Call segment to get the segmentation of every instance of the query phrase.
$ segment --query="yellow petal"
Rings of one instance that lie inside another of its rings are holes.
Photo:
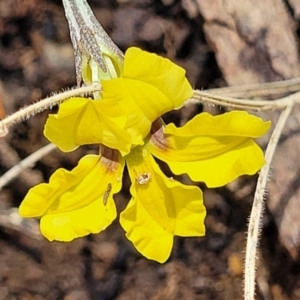
[[[206,159],[195,161],[186,162],[174,161],[166,161],[174,174],[180,174],[187,173],[192,180],[205,182],[208,187],[217,187],[222,186],[234,180],[241,175],[253,175],[265,164],[263,153],[259,147],[252,141],[245,141],[245,142],[228,151],[220,153],[214,157],[209,157]]]
[[[54,240],[68,242],[76,238],[82,237],[91,234],[96,234],[106,229],[116,217],[116,212],[115,205],[110,201],[105,208],[101,201],[96,201],[78,210],[63,213],[47,214],[41,218],[40,225],[41,233],[50,241]]]
[[[193,92],[189,83],[185,76],[185,70],[169,60],[155,54],[147,52],[135,47],[131,47],[126,51],[125,56],[123,73],[123,77],[147,83],[155,87],[171,100],[173,104],[171,108],[179,108],[183,105],[184,101],[192,96]],[[159,105],[159,99],[152,99],[155,105]],[[143,104],[145,107],[152,104],[145,101]]]
[[[82,98],[77,97],[63,103],[60,106],[58,114],[50,115],[45,125],[44,133],[46,137],[63,151],[72,151],[81,145],[92,144],[103,144],[110,148],[117,149],[124,155],[130,151],[131,143],[131,135],[124,129],[126,121],[126,117],[122,109],[117,105],[111,102],[105,101],[94,101],[90,99]]]
[[[122,77],[110,81],[102,80],[103,93],[103,98],[119,104],[122,108],[128,118],[126,127],[132,136],[134,145],[142,145],[144,137],[150,132],[151,123],[166,112],[182,106],[183,102],[187,99],[192,96],[192,89],[189,83],[185,77],[185,70],[176,65],[170,61],[157,55],[148,53],[137,48],[132,47],[128,49],[125,55],[124,68]]]
[[[113,197],[121,188],[121,180],[124,163],[120,163],[112,162],[103,157],[95,155],[87,155],[80,160],[77,166],[71,172],[60,168],[51,176],[49,184],[44,183],[36,186],[30,190],[21,204],[19,212],[22,217],[42,217],[41,222],[41,232],[50,240],[56,239],[63,241],[69,241],[75,238],[92,233],[99,232],[108,226],[116,217],[116,210]]]
[[[178,128],[172,124],[168,125],[165,131],[166,134],[175,134],[179,136],[212,136],[210,137],[219,136],[230,136],[247,137],[257,138],[263,136],[269,129],[271,125],[271,121],[265,122],[260,118],[256,116],[250,114],[244,111],[232,111],[215,117],[207,113],[202,113],[196,116],[190,121],[182,127]]]
[[[259,118],[244,112],[232,112],[220,116],[214,117],[205,113],[197,116],[181,128],[176,128],[173,124],[169,124],[165,129],[163,135],[162,129],[154,134],[147,146],[150,152],[158,158],[168,163],[169,166],[174,174],[180,174],[187,173],[193,181],[204,181],[209,187],[215,187],[224,185],[242,175],[247,174],[251,175],[257,172],[265,163],[263,153],[257,144],[253,141],[253,137],[260,137],[270,128],[270,122],[264,122]]]
[[[167,178],[161,171],[151,155],[148,151],[139,147],[135,147],[126,159],[132,184],[131,190],[132,198],[125,210],[121,213],[120,222],[126,233],[127,238],[133,243],[137,250],[149,259],[152,259],[162,263],[166,261],[170,255],[172,248],[174,235],[187,236],[201,236],[205,234],[204,220],[205,216],[205,208],[203,204],[202,192],[196,187],[183,185],[171,178]]]
[[[119,78],[115,80],[105,81],[102,82],[103,92],[103,98],[107,101],[113,103],[117,103],[122,109],[127,118],[127,121],[125,127],[127,131],[130,135],[132,140],[132,145],[143,145],[143,140],[145,136],[149,133],[151,126],[153,120],[146,116],[137,103],[141,98],[136,99],[131,95],[132,90],[127,87],[126,83],[123,78]],[[142,98],[146,91],[142,91],[138,96]]]
[[[126,232],[126,236],[133,244],[138,251],[144,256],[148,259],[152,259],[161,263],[165,262],[170,256],[173,245],[173,235],[166,231],[161,228],[147,213],[147,212],[141,203],[138,202],[138,199],[132,198],[124,211],[120,214],[120,221],[121,225]]]

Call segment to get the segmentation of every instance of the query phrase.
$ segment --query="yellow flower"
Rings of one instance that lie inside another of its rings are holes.
[[[117,216],[113,196],[120,191],[124,166],[127,165],[132,185],[130,189],[131,198],[126,208],[120,215],[120,223],[129,239],[140,253],[146,257],[161,262],[166,261],[171,253],[174,236],[203,236],[205,232],[204,220],[206,214],[201,190],[196,186],[184,185],[175,180],[164,175],[155,161],[154,157],[166,162],[175,174],[187,173],[193,181],[203,181],[210,187],[221,186],[244,174],[255,174],[264,164],[263,152],[252,139],[262,136],[269,128],[270,124],[245,112],[235,111],[214,117],[206,113],[198,115],[184,126],[179,128],[171,124],[165,126],[159,117],[163,112],[180,107],[185,99],[190,96],[191,89],[184,76],[184,72],[177,66],[174,77],[170,70],[174,70],[171,62],[134,48],[126,53],[123,72],[126,76],[103,83],[103,100],[94,101],[83,98],[72,99],[61,106],[57,115],[50,116],[45,129],[46,136],[66,151],[86,143],[101,144],[101,155],[85,155],[71,172],[60,168],[52,175],[48,184],[43,183],[31,189],[20,206],[20,214],[24,217],[41,217],[40,227],[44,236],[50,240],[68,241],[92,233],[98,233],[110,225]],[[126,60],[126,56],[130,57],[132,53],[136,59]]]
[[[120,222],[126,233],[127,237],[145,257],[161,262],[166,261],[171,252],[174,236],[201,236],[205,234],[204,218],[206,214],[201,190],[195,186],[186,186],[164,175],[156,163],[152,155],[168,163],[173,172],[177,174],[187,173],[194,181],[204,181],[209,186],[221,186],[244,174],[253,174],[259,170],[264,162],[262,151],[254,142],[253,138],[263,135],[269,129],[269,123],[263,123],[260,119],[245,112],[234,111],[217,117],[204,113],[197,116],[183,127],[177,128],[172,124],[160,127],[147,138],[144,146],[136,146],[125,158],[132,184],[130,191],[132,197],[126,208],[120,215]],[[78,166],[71,171],[60,169],[53,174],[48,184],[40,184],[30,190],[20,207],[20,214],[24,217],[41,217],[41,232],[50,240],[69,241],[75,238],[102,231],[117,217],[113,196],[120,191],[123,170],[125,162],[115,149],[101,155],[87,155],[80,160]]]

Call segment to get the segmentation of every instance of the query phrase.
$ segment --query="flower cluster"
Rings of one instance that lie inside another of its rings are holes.
[[[43,183],[31,188],[20,207],[20,214],[24,217],[41,217],[40,227],[43,235],[49,240],[68,241],[93,233],[98,233],[108,227],[117,217],[114,195],[121,190],[123,169],[127,166],[132,185],[130,189],[131,199],[119,218],[127,237],[145,257],[161,262],[166,261],[171,253],[174,236],[203,236],[205,232],[204,220],[206,213],[201,190],[195,185],[184,185],[172,178],[168,178],[160,169],[155,158],[166,162],[175,175],[187,173],[193,181],[201,181],[211,188],[221,186],[244,174],[255,174],[264,164],[263,152],[252,139],[262,136],[269,128],[270,124],[245,112],[234,111],[217,116],[212,116],[206,113],[199,114],[185,125],[179,128],[172,124],[165,125],[160,116],[168,111],[180,108],[186,100],[192,96],[193,91],[185,76],[185,71],[165,58],[134,48],[129,48],[125,55],[123,68],[119,77],[108,80],[101,80],[102,89],[100,101],[79,97],[73,98],[61,104],[57,114],[50,115],[46,123],[44,133],[47,138],[65,152],[72,151],[81,145],[92,144],[100,144],[100,155],[85,155],[73,170],[58,169],[51,177],[49,183]]]

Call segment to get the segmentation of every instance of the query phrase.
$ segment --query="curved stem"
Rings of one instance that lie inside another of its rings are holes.
[[[56,148],[57,147],[53,144],[48,144],[27,157],[17,164],[10,169],[0,177],[0,190],[13,179],[17,177],[22,171],[30,167],[43,157]]]
[[[23,108],[11,115],[6,117],[0,121],[0,137],[4,136],[8,133],[8,129],[14,124],[25,120],[33,116],[62,102],[71,97],[81,94],[85,94],[94,92],[102,90],[100,84],[93,85],[82,87],[77,88],[63,92],[40,101]]]
[[[293,106],[293,102],[285,108],[285,109],[281,114],[276,126],[272,134],[268,145],[266,151],[265,158],[266,162],[263,168],[261,169],[254,197],[249,223],[247,236],[244,280],[244,300],[254,300],[255,288],[255,276],[257,252],[257,247],[259,240],[261,219],[264,207],[264,195],[269,173],[270,168],[274,153],[283,129],[288,118],[291,113]]]
[[[206,91],[210,93],[217,95],[224,95],[232,97],[241,97],[250,98],[257,97],[268,96],[276,94],[280,94],[296,92],[300,90],[300,77],[279,81],[262,83],[251,84],[247,84],[235,86],[232,86],[210,89]]]
[[[203,103],[208,102],[215,105],[225,106],[230,107],[236,109],[257,110],[258,111],[276,109],[283,109],[291,104],[300,104],[300,92],[295,93],[285,97],[275,100],[260,100],[238,99],[230,97],[226,97],[215,95],[210,94],[204,91],[195,90],[193,98],[187,101],[186,104],[190,103],[201,102]]]

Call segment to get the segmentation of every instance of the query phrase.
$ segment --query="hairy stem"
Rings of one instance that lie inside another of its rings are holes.
[[[257,111],[276,109],[283,109],[292,104],[300,104],[300,92],[297,92],[288,96],[274,100],[258,100],[244,99],[240,99],[229,97],[220,96],[211,94],[204,91],[195,90],[193,98],[187,101],[186,104],[198,102],[204,103],[207,102],[211,104],[216,105],[230,107],[234,109],[256,110]]]
[[[256,269],[257,247],[259,242],[261,218],[263,213],[264,205],[264,195],[268,178],[268,175],[273,157],[280,137],[283,129],[288,118],[291,113],[294,103],[290,103],[281,114],[274,130],[272,134],[268,145],[266,151],[265,158],[266,162],[263,168],[261,169],[254,197],[249,223],[247,237],[246,252],[244,276],[244,300],[254,300],[255,290],[255,273]],[[299,98],[299,94],[297,93]]]
[[[63,92],[40,101],[23,108],[11,115],[6,117],[0,121],[0,137],[4,136],[8,133],[9,129],[12,125],[23,121],[47,109],[51,108],[56,105],[64,101],[69,98],[73,97],[77,95],[90,93],[102,90],[100,84],[76,88],[68,91]]]

